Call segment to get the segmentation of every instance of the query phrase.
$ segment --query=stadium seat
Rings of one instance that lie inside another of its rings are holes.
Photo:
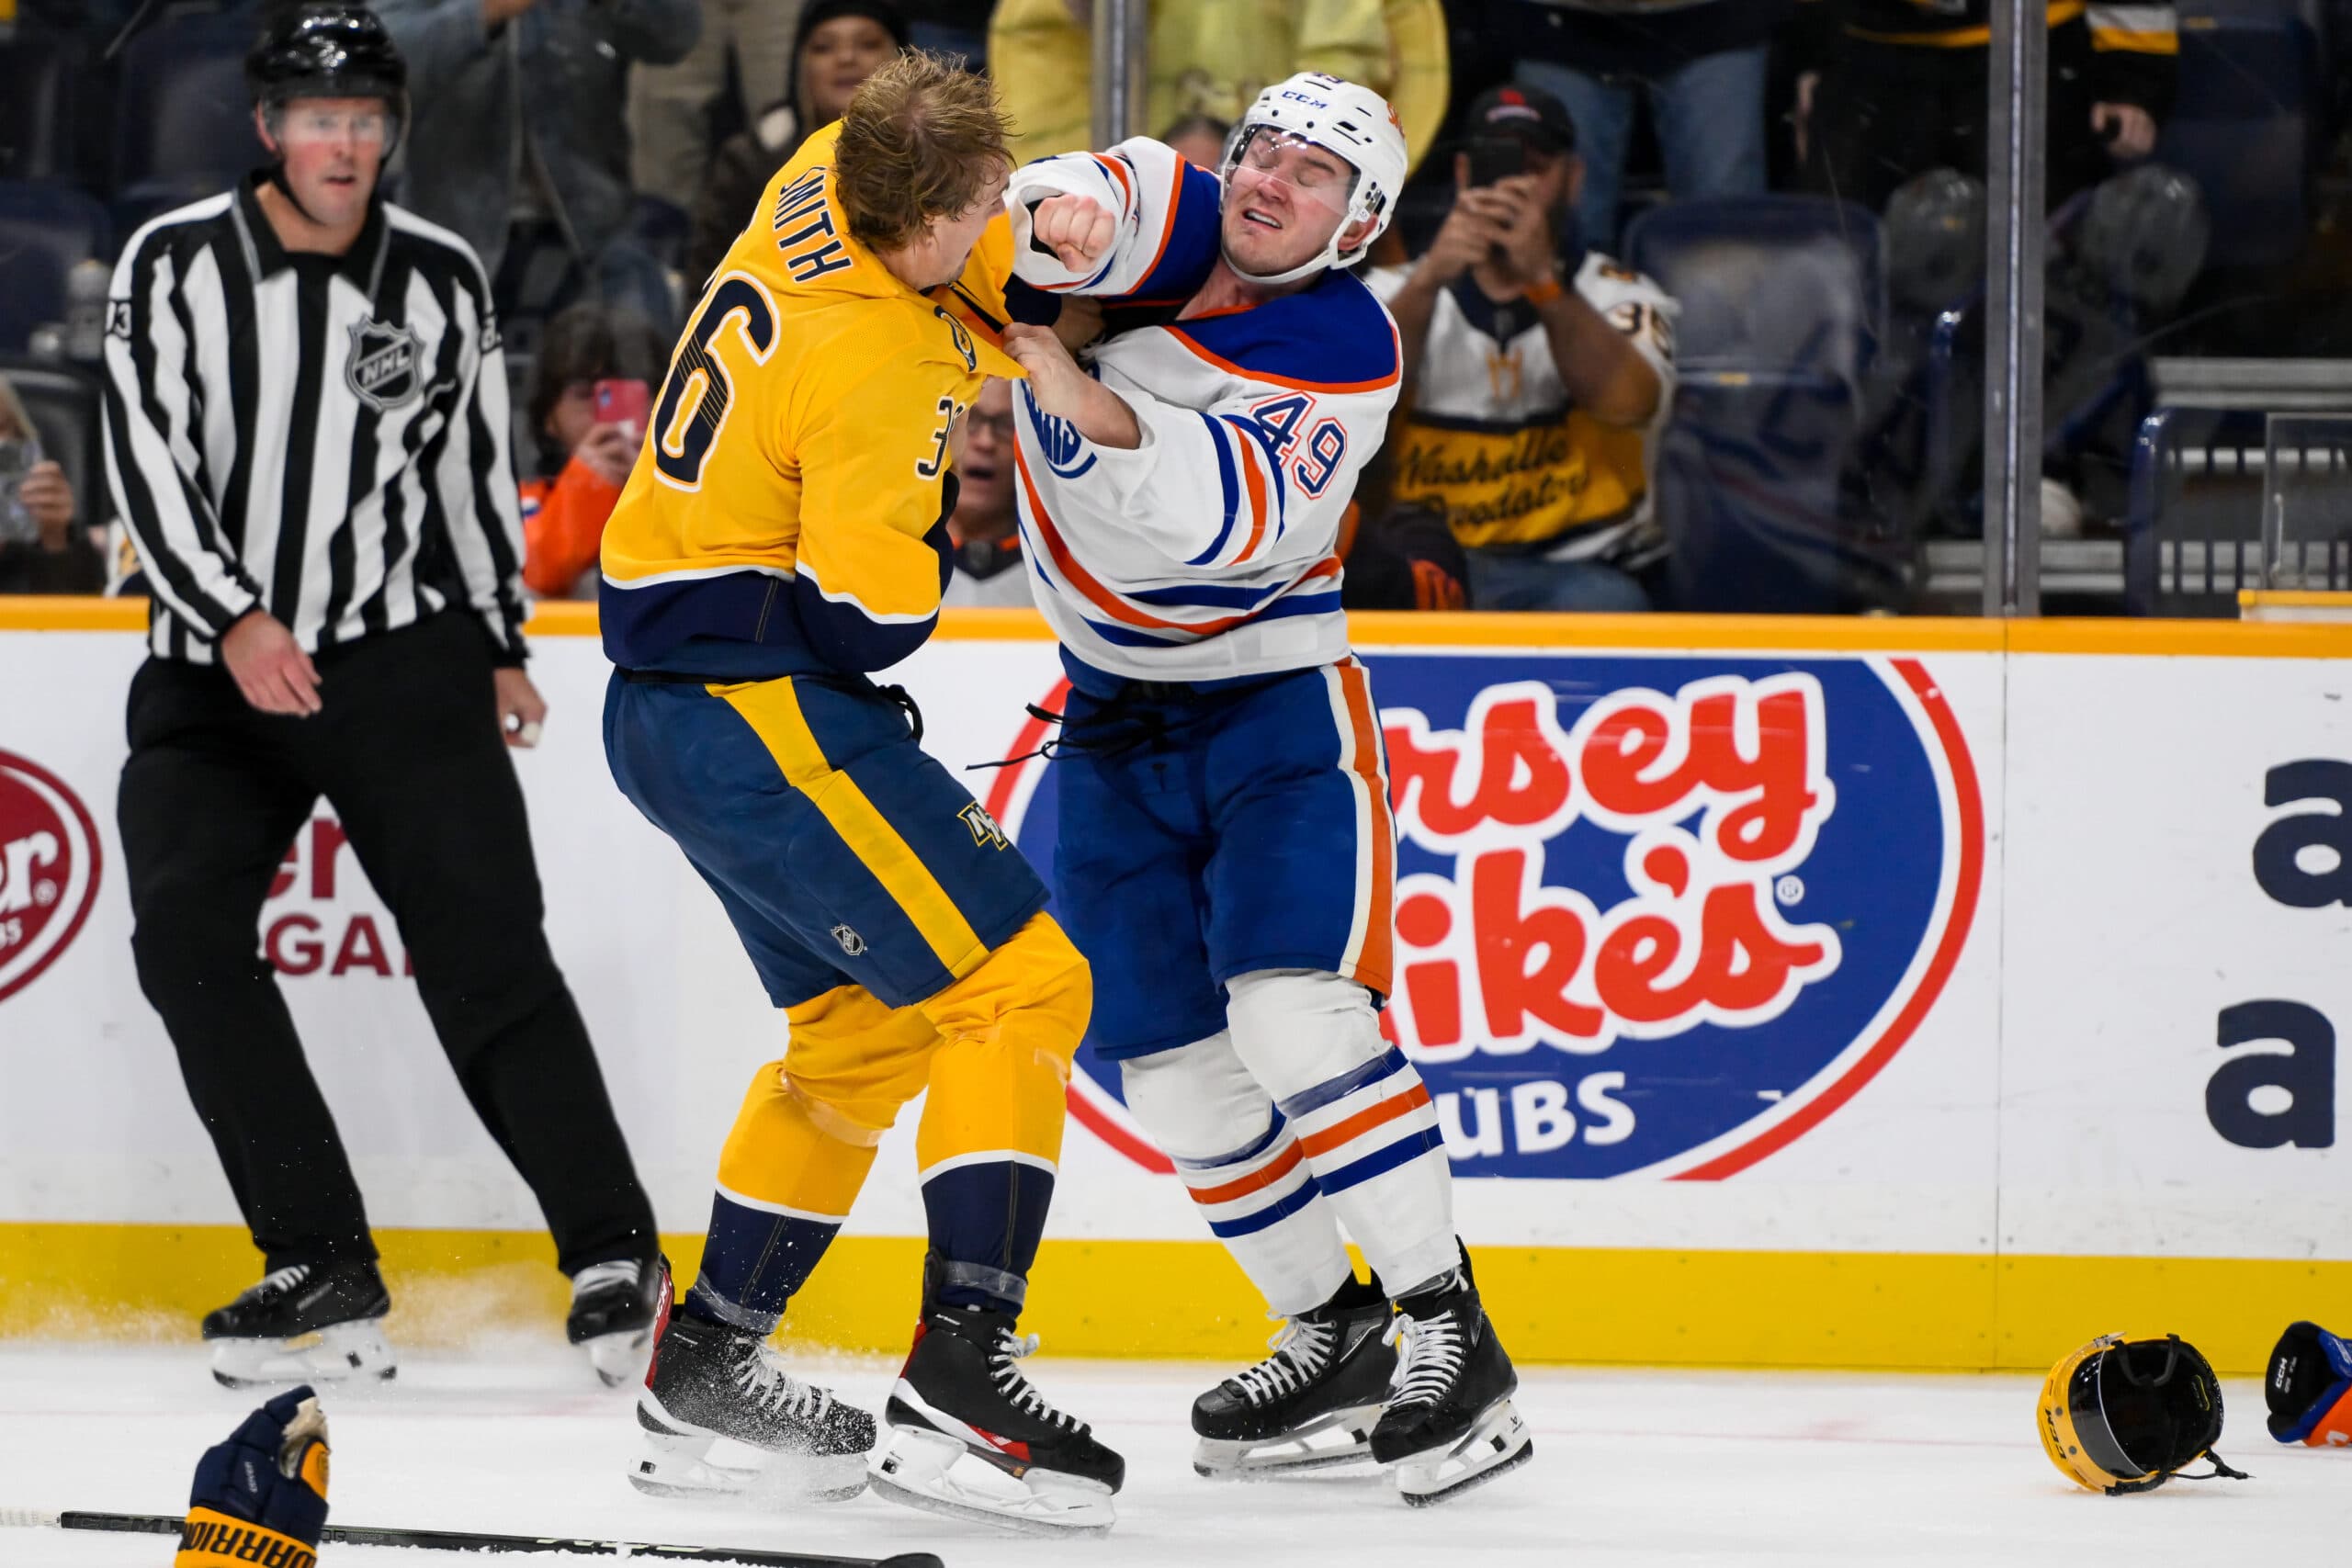
[[[251,42],[255,21],[248,14],[169,17],[135,35],[124,50],[115,151],[115,186],[119,197],[157,179],[207,179],[217,191],[263,162],[243,74],[243,59]]]
[[[0,357],[0,374],[22,401],[39,434],[44,455],[61,464],[74,492],[83,522],[102,521],[112,509],[105,491],[100,389],[94,376],[69,366]]]
[[[1885,310],[1879,220],[1858,206],[1811,197],[1770,196],[1678,202],[1640,214],[1628,228],[1623,247],[1628,265],[1649,276],[1680,302],[1676,353],[1680,366],[1698,370],[1810,370],[1855,380],[1868,364]]]
[[[0,96],[0,179],[22,180],[70,176],[75,169],[74,130],[77,120],[76,73],[70,46],[63,41],[24,30],[0,40],[0,82],[7,85]]]
[[[2313,211],[2312,182],[2322,113],[2320,39],[2292,0],[2190,0],[2180,6],[2179,95],[2160,137],[2155,157],[2194,176],[2204,192],[2213,224],[2209,266],[2272,265],[2293,258],[2311,233]]]
[[[1659,514],[1676,547],[1671,574],[1675,607],[1694,610],[1835,614],[1901,602],[1913,544],[1862,516],[1846,479],[1858,433],[1863,380],[1874,356],[1885,308],[1880,222],[1854,206],[1813,197],[1767,197],[1683,202],[1648,210],[1627,229],[1627,263],[1657,281],[1682,307],[1676,329],[1679,391],[1657,466]]]
[[[64,313],[66,273],[78,261],[108,254],[108,228],[106,211],[91,197],[67,186],[0,180],[0,354],[21,352],[33,327],[62,319]]]

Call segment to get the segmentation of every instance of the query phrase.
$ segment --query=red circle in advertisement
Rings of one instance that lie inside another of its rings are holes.
[[[96,824],[81,800],[62,780],[23,757],[0,750],[0,1001],[35,980],[72,942],[90,913],[100,880],[101,854]]]

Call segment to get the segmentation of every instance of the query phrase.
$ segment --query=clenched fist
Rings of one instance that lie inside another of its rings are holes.
[[[1032,213],[1033,243],[1055,255],[1069,271],[1091,272],[1111,247],[1116,228],[1115,215],[1088,197],[1061,193],[1038,202]]]

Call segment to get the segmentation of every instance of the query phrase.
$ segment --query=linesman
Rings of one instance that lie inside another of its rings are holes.
[[[275,164],[237,189],[160,217],[130,240],[113,277],[106,356],[107,474],[153,586],[150,657],[131,683],[119,810],[140,984],[170,1032],[188,1089],[268,1271],[258,1284],[204,1320],[218,1378],[232,1384],[391,1375],[394,1359],[378,1326],[389,1305],[359,1190],[255,931],[284,849],[322,795],[401,930],[424,1006],[469,1102],[537,1195],[574,1288],[570,1331],[613,1382],[649,1336],[658,1241],[582,1021],[550,953],[521,791],[504,748],[534,744],[547,708],[524,671],[522,541],[509,450],[505,365],[480,260],[462,240],[377,197],[376,182],[405,119],[404,65],[379,20],[357,6],[322,5],[278,14],[246,61],[257,130]]]

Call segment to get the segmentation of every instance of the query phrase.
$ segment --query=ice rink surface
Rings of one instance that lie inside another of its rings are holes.
[[[598,1390],[584,1364],[559,1348],[532,1346],[468,1357],[411,1355],[391,1386],[331,1394],[334,1522],[747,1546],[870,1556],[930,1550],[952,1568],[1035,1568],[1045,1562],[1162,1568],[1377,1564],[1657,1565],[1959,1563],[2126,1565],[2342,1562],[2352,1549],[2352,1454],[2279,1448],[2264,1432],[2258,1387],[2233,1381],[2223,1454],[2255,1480],[2173,1484],[2147,1496],[2106,1499],[2073,1489],[2045,1461],[2033,1433],[2034,1381],[2016,1376],[1903,1376],[1541,1370],[1526,1374],[1520,1397],[1539,1450],[1530,1466],[1442,1507],[1408,1511],[1372,1472],[1250,1485],[1203,1482],[1190,1472],[1187,1405],[1215,1369],[1038,1358],[1026,1364],[1042,1390],[1092,1423],[1130,1465],[1118,1528],[1104,1540],[1040,1541],[914,1513],[871,1497],[791,1512],[719,1511],[639,1497],[622,1477],[636,1443],[627,1394]],[[256,1401],[213,1386],[199,1349],[16,1346],[0,1347],[0,1506],[179,1513],[195,1459]],[[0,1565],[168,1564],[167,1539],[0,1529]],[[610,1560],[474,1556],[329,1546],[323,1562],[356,1568]],[[876,1410],[893,1370],[877,1361],[798,1362],[795,1368]]]

